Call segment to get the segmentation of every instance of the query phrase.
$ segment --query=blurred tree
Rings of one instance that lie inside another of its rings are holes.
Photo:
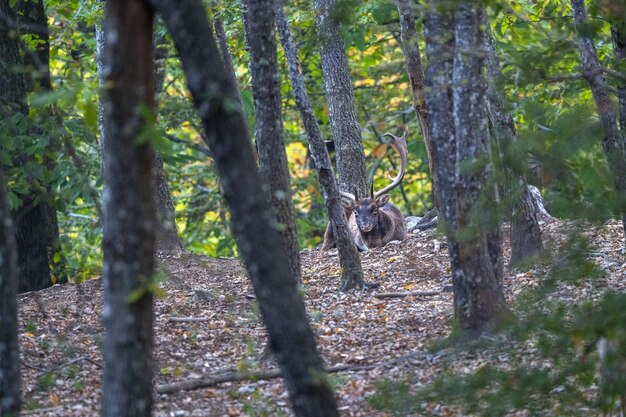
[[[103,349],[104,369],[101,415],[107,417],[150,416],[152,405],[153,294],[157,288],[153,282],[156,224],[153,191],[153,173],[154,155],[149,135],[154,135],[155,79],[153,36],[153,11],[149,4],[141,0],[121,1],[106,1],[103,31],[106,37],[103,66],[104,84],[102,95],[105,110],[103,116],[105,197],[104,201],[103,280],[104,294],[103,319],[105,330]]]
[[[0,167],[0,415],[4,417],[17,417],[20,413],[20,381],[18,333],[17,302],[16,298],[18,286],[17,255],[11,213],[8,207],[6,196],[7,192],[4,173]],[[0,36],[6,36],[2,21],[0,16]],[[6,11],[0,7],[0,13]]]
[[[243,114],[237,109],[236,87],[226,72],[202,4],[200,0],[185,0],[174,3],[167,0],[150,0],[152,4],[164,20],[176,46],[187,76],[187,82],[204,127],[208,144],[212,150],[231,212],[233,227],[243,259],[253,284],[263,318],[268,330],[271,348],[282,370],[295,414],[299,416],[338,416],[337,409],[331,386],[325,377],[323,363],[318,353],[302,300],[297,291],[297,284],[284,257],[282,244],[276,227],[272,209],[261,186],[261,180],[257,172],[253,151],[245,131]],[[259,23],[267,28],[274,9],[272,1],[250,1],[251,15],[266,21]],[[272,10],[264,15],[259,9]]]

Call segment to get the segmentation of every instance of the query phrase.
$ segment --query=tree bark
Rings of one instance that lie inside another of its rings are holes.
[[[349,66],[345,50],[345,46],[341,33],[341,27],[332,14],[338,0],[315,0],[316,18],[316,23],[320,40],[320,54],[328,105],[328,115],[336,151],[336,162],[340,188],[351,193],[357,192],[359,196],[368,196],[370,191],[366,182],[367,176],[361,132],[350,75]]]
[[[626,17],[622,16],[615,16],[611,26],[612,40],[615,59],[617,64],[621,64],[623,69],[624,62],[626,64]],[[622,135],[626,137],[626,82],[622,81],[618,87],[619,118]]]
[[[20,380],[17,305],[16,297],[18,286],[17,255],[15,250],[16,246],[11,214],[6,199],[6,185],[3,170],[0,166],[0,415],[8,417],[18,417],[20,412]],[[0,19],[0,36],[5,36],[4,25]],[[0,56],[4,57],[4,50],[0,49]],[[0,7],[0,13],[4,12],[4,8]]]
[[[325,199],[334,239],[338,249],[340,262],[342,269],[342,281],[340,290],[345,291],[355,288],[362,288],[367,285],[363,278],[360,256],[352,239],[345,213],[341,203],[341,199],[330,159],[312,107],[310,103],[303,75],[300,70],[300,65],[298,55],[298,48],[294,41],[286,18],[283,9],[282,1],[275,1],[276,14],[275,18],[280,38],[288,65],[292,88],[296,103],[309,139],[309,147],[315,166]]]
[[[455,53],[452,78],[453,84],[453,114],[456,142],[457,176],[456,193],[459,258],[463,279],[453,283],[455,296],[455,315],[459,320],[461,328],[471,337],[495,330],[501,322],[509,314],[501,287],[501,246],[497,210],[487,207],[485,202],[492,204],[496,200],[494,188],[487,183],[491,167],[484,162],[488,157],[488,116],[486,102],[486,81],[483,74],[484,63],[481,55],[477,53],[482,47],[482,35],[480,27],[483,21],[481,6],[470,2],[461,2],[455,13]]]
[[[612,173],[619,206],[621,212],[623,228],[626,236],[626,158],[624,142],[624,137],[619,131],[616,106],[612,100],[605,80],[602,73],[595,46],[589,35],[587,25],[587,12],[584,0],[571,0],[574,21],[578,35],[578,47],[581,59],[581,66],[584,77],[589,84],[598,112],[603,133],[602,146]]]
[[[245,0],[247,7],[247,30],[251,35],[247,40],[250,51],[250,59],[249,64],[251,76],[255,110],[256,130],[255,134],[259,159],[259,171],[275,214],[277,223],[276,227],[280,232],[292,275],[301,284],[301,272],[300,257],[295,223],[293,214],[294,210],[291,195],[291,188],[282,121],[282,110],[276,48],[276,36],[274,28],[274,13],[273,0]]]
[[[151,415],[152,402],[153,284],[156,221],[153,203],[153,185],[152,167],[154,156],[150,142],[138,143],[138,137],[155,117],[145,116],[146,110],[155,114],[153,36],[153,13],[150,5],[141,0],[108,0],[105,5],[104,33],[106,37],[103,73],[107,87],[103,92],[105,107],[103,130],[106,143],[104,158],[104,229],[103,246],[104,260],[103,275],[104,297],[103,318],[105,330],[103,353],[105,364],[101,415],[105,417],[139,417]]]
[[[504,166],[506,206],[510,208],[510,231],[511,257],[509,263],[510,268],[525,259],[537,256],[543,248],[541,231],[535,206],[532,201],[531,196],[526,179],[518,173],[514,172],[506,161],[510,157],[517,157],[510,154],[511,145],[517,140],[515,125],[512,117],[508,112],[506,106],[506,98],[496,85],[496,80],[501,77],[501,68],[490,27],[485,23],[483,33],[485,60],[489,81],[487,92],[490,119],[493,127],[498,147],[503,154],[498,156],[505,158]]]
[[[413,106],[420,128],[425,145],[431,174],[433,195],[436,193],[436,178],[433,173],[432,141],[428,125],[428,110],[425,98],[425,81],[424,72],[422,67],[421,56],[418,39],[415,27],[415,15],[416,3],[412,0],[397,0],[396,2],[400,17],[401,37],[407,70],[411,87],[413,100]]]
[[[455,281],[462,280],[462,272],[459,267],[458,243],[453,237],[453,232],[456,225],[456,208],[454,191],[456,174],[456,144],[454,136],[454,121],[452,117],[452,71],[454,44],[453,30],[455,25],[452,13],[442,5],[443,1],[431,0],[428,3],[429,11],[425,17],[425,26],[427,61],[426,74],[426,105],[431,110],[428,117],[429,129],[432,139],[433,175],[438,185],[434,192],[437,207],[439,207],[439,222],[442,226],[448,241],[448,249]]]
[[[38,189],[30,188],[28,196],[23,196],[21,206],[13,212],[18,255],[19,279],[19,292],[38,290],[52,285],[50,273],[51,256],[58,247],[58,226],[56,212],[48,202],[51,193],[44,185]],[[47,35],[46,17],[43,8],[43,4],[39,2],[23,7],[28,13],[18,22],[15,8],[9,7],[9,2],[3,0],[0,9],[3,27],[2,46],[3,75],[0,84],[1,98],[3,105],[2,113],[4,117],[12,116],[16,110],[21,112],[24,118],[28,118],[28,108],[26,102],[28,87],[33,85],[30,78],[13,70],[33,61],[39,61],[38,70],[49,62],[41,62],[48,50],[50,44],[45,44],[37,51],[24,51],[28,57],[24,62],[19,54],[20,48],[18,36],[20,30],[32,30],[33,27]],[[22,155],[14,158],[13,169],[19,169],[29,163],[28,157]],[[35,204],[37,194],[42,199]],[[45,75],[41,83],[45,83]],[[30,123],[29,131],[33,129]]]
[[[189,87],[205,129],[207,142],[213,152],[226,199],[230,206],[234,232],[243,258],[252,281],[264,321],[267,326],[272,350],[282,370],[295,413],[299,416],[337,416],[336,403],[330,386],[325,378],[323,363],[317,351],[302,300],[297,293],[297,285],[283,257],[279,234],[274,225],[274,217],[257,172],[253,151],[245,131],[243,115],[237,110],[236,88],[225,71],[202,4],[199,0],[181,0],[175,3],[167,0],[150,0],[152,4],[163,18],[173,38],[181,58]]]
[[[163,159],[159,152],[155,151],[152,165],[154,184],[153,183],[154,190],[153,195],[157,221],[156,226],[156,250],[159,252],[167,252],[174,253],[182,251],[183,247],[178,232],[175,215],[175,210],[170,191],[168,180],[164,170]],[[168,55],[168,51],[166,47],[164,36],[155,39],[155,59],[156,63],[155,82],[155,94],[157,98],[159,93],[163,87],[166,69],[164,67],[164,63]]]

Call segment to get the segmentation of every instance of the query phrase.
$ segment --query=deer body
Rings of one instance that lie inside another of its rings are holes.
[[[407,234],[407,230],[404,217],[398,208],[389,202],[389,195],[386,194],[376,199],[368,198],[354,201],[354,208],[349,219],[349,227],[356,245],[359,251],[365,251],[372,247],[380,247],[394,240],[404,240]]]
[[[348,219],[348,225],[354,241],[359,251],[366,251],[370,247],[380,247],[394,240],[405,240],[407,233],[406,225],[404,217],[397,207],[388,201],[390,196],[386,193],[400,184],[404,176],[407,159],[407,152],[406,137],[409,130],[405,128],[404,134],[400,137],[387,133],[383,136],[389,136],[392,140],[391,144],[398,152],[401,158],[399,172],[390,185],[375,193],[371,190],[369,198],[359,199],[357,193],[353,194],[342,191],[340,196],[344,197],[342,204]],[[326,229],[322,251],[332,248],[335,244],[332,228],[329,222]]]

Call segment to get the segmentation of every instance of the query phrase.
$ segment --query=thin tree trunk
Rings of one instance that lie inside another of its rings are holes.
[[[20,380],[17,305],[16,297],[18,286],[17,258],[14,232],[11,215],[6,199],[7,192],[3,169],[0,166],[0,416],[13,417],[19,416],[20,410]],[[0,36],[5,36],[4,25],[0,19]],[[4,57],[5,50],[0,49],[0,56]],[[0,4],[0,14],[5,10]]]
[[[213,24],[220,53],[226,69],[227,73],[231,79],[232,83],[237,86],[238,96],[237,94],[238,101],[242,114],[246,115],[244,108],[242,96],[235,69],[230,49],[224,28],[222,19],[218,11],[217,12],[219,0],[212,0],[213,20]],[[247,137],[252,137],[248,124],[246,122],[245,127]]]
[[[293,212],[292,195],[281,114],[282,109],[277,61],[273,0],[244,0],[247,4],[247,16],[248,31],[253,35],[248,39],[250,52],[250,69],[255,107],[256,131],[256,140],[259,159],[259,171],[263,182],[268,189],[270,201],[274,209],[278,229],[283,239],[284,252],[289,262],[293,277],[301,284],[301,265],[296,229]]]
[[[623,65],[626,61],[626,17],[622,16],[616,16],[614,21],[611,25],[611,29],[614,54],[617,64]],[[622,135],[626,137],[626,82],[622,81],[618,87],[619,113],[619,118]]]
[[[457,176],[456,193],[459,258],[463,279],[453,283],[455,295],[455,315],[459,320],[461,328],[471,337],[476,337],[485,332],[493,331],[509,314],[501,287],[501,267],[500,256],[501,246],[497,211],[485,206],[481,201],[488,201],[491,205],[495,200],[495,189],[487,184],[490,168],[484,161],[488,158],[488,117],[486,101],[486,81],[483,75],[484,61],[476,52],[480,50],[483,42],[480,27],[483,21],[481,6],[470,2],[461,2],[455,13],[455,54],[453,68],[453,114],[456,142]]]
[[[336,151],[336,162],[340,188],[351,193],[357,192],[360,197],[368,196],[370,191],[366,182],[367,176],[361,132],[350,75],[349,66],[345,50],[345,46],[341,33],[341,25],[331,17],[338,0],[315,0],[316,18],[316,23],[320,40],[320,51],[322,68],[328,104],[328,115]]]
[[[428,125],[428,111],[425,99],[425,81],[424,72],[422,67],[421,56],[418,39],[415,27],[415,21],[416,3],[412,0],[397,0],[396,2],[400,17],[401,37],[407,70],[411,87],[413,100],[413,105],[425,145],[432,179],[433,183],[432,187],[434,196],[436,188],[436,179],[433,173],[434,170],[433,165],[431,137]]]
[[[323,363],[317,351],[302,300],[298,295],[296,283],[282,253],[279,234],[274,225],[274,215],[262,187],[249,139],[246,135],[243,115],[231,104],[236,102],[236,88],[225,71],[202,4],[200,0],[180,0],[174,3],[168,0],[150,0],[165,21],[177,47],[187,77],[187,81],[206,132],[206,139],[215,157],[215,161],[222,183],[225,197],[230,206],[234,232],[254,288],[269,335],[272,350],[282,370],[295,413],[299,416],[337,416],[336,403],[330,386],[325,378]]]
[[[571,0],[572,9],[576,28],[578,33],[578,48],[580,53],[583,76],[589,84],[598,112],[603,133],[603,149],[613,176],[614,184],[621,213],[624,231],[626,237],[626,158],[624,142],[624,138],[619,131],[616,106],[612,100],[605,80],[602,73],[595,46],[588,33],[587,24],[587,12],[584,0]]]
[[[145,116],[146,109],[155,113],[153,37],[153,10],[147,3],[140,0],[108,0],[105,5],[104,32],[106,36],[104,73],[107,87],[103,92],[105,107],[103,130],[106,144],[104,156],[104,177],[105,181],[103,250],[104,256],[103,280],[104,292],[103,318],[105,330],[103,353],[105,364],[101,415],[105,417],[147,417],[151,415],[152,401],[153,289],[151,281],[154,271],[155,234],[156,224],[153,202],[153,185],[152,167],[154,156],[150,143],[138,143],[137,138],[154,118]]]
[[[297,46],[293,40],[289,26],[283,10],[282,1],[276,1],[276,24],[288,65],[294,97],[309,139],[309,146],[325,199],[334,238],[338,249],[340,262],[342,269],[342,278],[341,291],[346,291],[352,288],[361,288],[366,285],[363,276],[359,254],[353,241],[342,204],[332,165],[313,110],[310,103],[303,75],[300,70]]]
[[[156,250],[160,252],[171,252],[175,253],[183,250],[176,223],[175,212],[168,181],[164,169],[163,159],[159,152],[154,152],[153,164],[152,165],[154,184],[154,190],[153,195],[157,221],[156,226]],[[168,54],[167,47],[164,36],[160,36],[155,41],[155,59],[156,63],[155,84],[155,93],[157,97],[163,86],[166,71],[165,64]]]
[[[508,200],[506,205],[511,208],[511,221],[510,234],[511,250],[510,267],[518,264],[521,260],[537,256],[543,248],[541,231],[535,206],[532,201],[530,192],[525,178],[511,169],[509,164],[505,162],[504,166],[506,182],[504,191]],[[500,157],[508,158],[511,146],[517,139],[514,121],[506,107],[506,98],[496,85],[496,80],[501,77],[500,65],[493,37],[489,26],[485,23],[483,33],[487,72],[490,81],[487,90],[490,117],[499,146],[500,151],[505,153]]]

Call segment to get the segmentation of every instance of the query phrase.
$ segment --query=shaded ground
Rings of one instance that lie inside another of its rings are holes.
[[[486,362],[507,361],[506,357],[443,351],[428,353],[429,344],[448,335],[452,310],[452,292],[447,291],[450,275],[446,246],[431,230],[411,235],[406,241],[370,251],[361,257],[367,280],[381,282],[380,289],[347,294],[338,294],[339,270],[336,252],[324,257],[313,251],[303,251],[304,294],[309,315],[327,366],[352,365],[353,369],[332,374],[343,416],[382,416],[386,414],[371,408],[365,399],[376,392],[375,382],[382,379],[407,380],[414,386],[424,385],[445,368],[465,372]],[[239,262],[232,259],[213,259],[193,254],[160,258],[170,277],[163,285],[165,295],[155,303],[155,381],[157,386],[199,376],[222,376],[234,371],[247,372],[267,371],[276,368],[272,360],[262,360],[265,335],[255,304],[252,289]],[[100,322],[102,294],[101,280],[93,280],[77,285],[58,286],[19,297],[20,338],[22,362],[24,415],[67,416],[98,416],[100,391],[102,326]],[[279,378],[255,381],[225,382],[208,388],[155,395],[155,416],[271,416],[290,415],[287,393]],[[602,227],[589,229],[588,234],[597,246],[591,257],[608,272],[606,277],[574,287],[564,287],[559,296],[574,301],[598,297],[605,290],[625,291],[625,270],[622,260],[620,223],[614,222]],[[505,275],[505,294],[510,302],[525,288],[538,284],[539,272],[515,272]],[[397,298],[376,298],[378,293],[435,290],[443,290],[438,295]],[[544,226],[544,236],[559,244],[564,223],[553,219]],[[441,415],[457,415],[454,410],[435,405]]]

